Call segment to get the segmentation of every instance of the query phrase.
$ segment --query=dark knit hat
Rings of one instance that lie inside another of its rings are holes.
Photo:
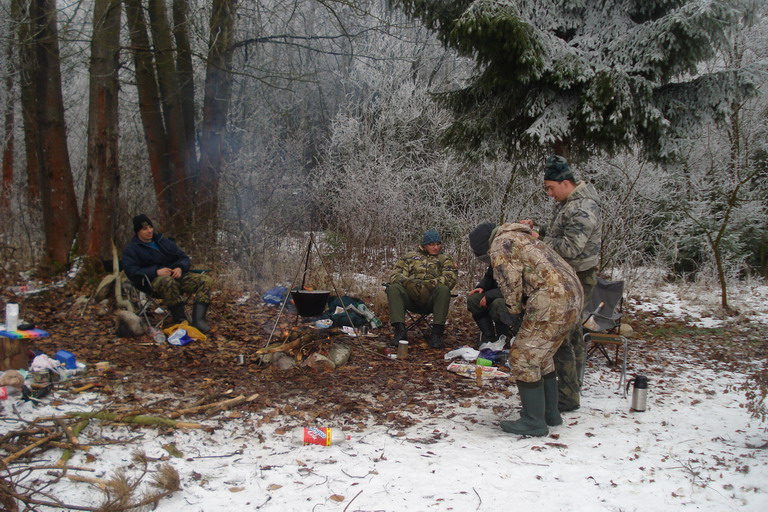
[[[469,235],[469,243],[476,257],[481,258],[487,255],[490,247],[490,238],[492,233],[496,226],[494,223],[486,222],[475,227]]]
[[[144,214],[140,214],[133,218],[133,223],[134,233],[136,233],[142,229],[147,226],[153,226],[152,222],[148,216]]]
[[[437,230],[431,229],[426,231],[423,235],[421,246],[433,243],[443,243]]]
[[[566,159],[557,155],[552,155],[547,160],[544,166],[544,180],[555,181],[561,182],[565,180],[576,180],[571,170]]]

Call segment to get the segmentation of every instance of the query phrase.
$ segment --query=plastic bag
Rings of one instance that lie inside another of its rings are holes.
[[[263,295],[262,300],[266,303],[276,305],[282,304],[285,300],[288,292],[288,288],[284,286],[277,286],[270,289]]]
[[[172,345],[179,346],[183,346],[193,341],[193,338],[189,337],[185,329],[178,329],[172,334],[167,338],[168,343]]]
[[[471,347],[467,346],[464,346],[457,349],[453,350],[449,352],[444,355],[444,359],[448,360],[453,358],[460,357],[468,361],[474,361],[478,358],[479,351]]]
[[[499,351],[505,349],[506,340],[506,336],[502,335],[494,342],[487,342],[480,345],[479,350],[489,349],[493,351]]]

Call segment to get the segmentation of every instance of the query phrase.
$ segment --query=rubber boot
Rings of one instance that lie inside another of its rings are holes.
[[[173,324],[178,324],[183,322],[187,320],[184,304],[183,302],[179,302],[179,303],[168,307],[168,309],[171,314]]]
[[[496,341],[496,336],[492,319],[486,315],[472,315],[480,331],[481,336],[478,347],[484,343],[492,343]]]
[[[443,339],[444,329],[445,325],[432,324],[432,328],[431,337],[429,344],[430,348],[440,349],[444,348],[445,344]]]
[[[517,384],[522,406],[521,414],[519,420],[504,420],[500,422],[501,428],[506,432],[520,435],[541,437],[548,434],[548,429],[545,420],[545,395],[543,382],[540,380],[533,383],[529,383],[518,381]]]
[[[206,320],[206,316],[209,304],[199,302],[195,302],[193,309],[192,326],[194,327],[204,334],[208,333],[211,330]]]
[[[393,337],[388,344],[393,347],[397,347],[399,340],[408,340],[408,333],[405,324],[401,322],[396,322],[391,324],[393,328]]]
[[[552,372],[542,377],[545,397],[545,421],[548,426],[560,426],[563,422],[562,418],[558,409],[558,387],[556,377],[556,372]]]

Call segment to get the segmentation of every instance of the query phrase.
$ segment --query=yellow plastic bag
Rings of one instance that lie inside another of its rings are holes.
[[[194,339],[201,341],[207,341],[207,336],[193,326],[189,325],[186,320],[180,323],[175,324],[163,330],[163,333],[169,336],[178,329],[184,329],[187,331],[187,335]]]

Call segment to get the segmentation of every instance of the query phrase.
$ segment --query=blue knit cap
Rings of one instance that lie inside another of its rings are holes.
[[[421,245],[425,245],[433,243],[443,243],[437,230],[431,229],[424,233]]]

